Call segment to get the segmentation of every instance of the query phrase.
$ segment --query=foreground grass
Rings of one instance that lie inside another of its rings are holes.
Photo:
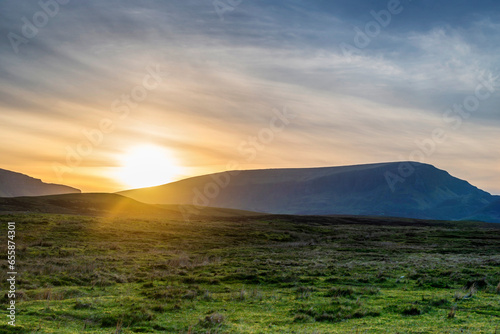
[[[268,217],[232,219],[210,219],[188,222],[151,218],[114,218],[40,214],[0,216],[3,237],[2,254],[6,252],[6,221],[15,221],[17,225],[18,313],[16,331],[1,322],[0,333],[83,333],[500,333],[500,226],[469,223],[431,223],[340,218]],[[5,282],[6,267],[4,262],[0,279]],[[6,305],[7,299],[4,295],[1,302]]]

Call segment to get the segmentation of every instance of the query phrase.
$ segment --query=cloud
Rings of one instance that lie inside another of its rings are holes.
[[[362,27],[373,18],[369,12],[383,10],[388,3],[336,1],[244,1],[221,20],[211,2],[189,1],[90,1],[67,4],[16,54],[7,38],[0,39],[0,127],[5,137],[19,139],[12,147],[0,146],[8,166],[27,173],[31,170],[26,161],[37,159],[45,162],[35,170],[49,181],[57,182],[49,161],[64,163],[66,146],[74,146],[84,139],[82,129],[94,129],[102,118],[116,118],[111,109],[112,102],[142,82],[147,65],[160,64],[165,75],[162,84],[134,109],[126,119],[116,121],[116,128],[64,181],[87,190],[95,190],[117,165],[116,156],[138,141],[158,143],[174,150],[183,164],[193,170],[209,172],[224,169],[228,160],[242,159],[237,146],[267,125],[275,108],[289,107],[299,115],[296,121],[263,150],[254,161],[243,164],[250,168],[335,165],[396,160],[415,149],[415,141],[424,140],[437,127],[448,128],[442,117],[444,111],[474,92],[481,78],[499,69],[499,11],[492,1],[460,2],[422,0],[418,4],[402,1],[404,9],[358,56],[348,60],[339,48],[340,43],[352,43],[356,27]],[[445,166],[463,174],[491,189],[500,189],[491,169],[476,163],[460,163],[467,157],[476,157],[480,147],[482,163],[498,163],[498,153],[491,140],[500,125],[498,114],[499,94],[481,102],[481,108],[470,117],[458,131],[450,131],[450,138],[429,160],[440,167]],[[3,37],[10,32],[21,34],[22,17],[30,18],[41,9],[37,1],[18,2],[7,0],[0,3],[0,32]],[[109,185],[96,190],[119,190],[116,181],[109,181]],[[42,144],[45,152],[31,144],[34,140]],[[110,169],[101,174],[99,166]],[[84,180],[86,175],[93,180],[91,184]]]

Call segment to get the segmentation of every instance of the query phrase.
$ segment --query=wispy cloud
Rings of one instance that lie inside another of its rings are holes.
[[[301,116],[296,123],[245,168],[335,165],[395,160],[412,150],[416,141],[424,139],[434,128],[443,126],[442,111],[473,93],[481,75],[486,76],[500,68],[498,57],[500,33],[499,12],[494,2],[484,0],[471,4],[422,0],[418,5],[402,0],[405,10],[359,55],[347,60],[339,48],[339,43],[352,41],[355,27],[361,27],[372,19],[370,10],[383,10],[372,2],[280,1],[245,1],[221,21],[210,2],[188,1],[181,2],[148,0],[139,5],[133,1],[71,1],[16,53],[6,35],[10,32],[22,34],[23,17],[31,19],[40,8],[37,1],[18,2],[7,0],[0,3],[0,92],[1,138],[14,144],[0,146],[5,166],[28,173],[35,172],[47,181],[57,182],[48,161],[63,161],[65,147],[81,141],[83,129],[95,127],[102,118],[115,116],[111,109],[112,102],[141,82],[145,67],[152,63],[160,63],[165,74],[164,83],[126,118],[117,123],[116,130],[65,181],[86,190],[120,190],[116,181],[107,179],[117,165],[116,156],[138,141],[154,142],[171,148],[189,171],[208,172],[223,169],[228,160],[238,158],[237,145],[266,124],[274,108],[288,106]],[[448,140],[429,161],[489,190],[500,192],[500,184],[494,166],[498,166],[499,153],[492,139],[500,124],[498,109],[500,98],[498,93],[486,101],[458,132],[450,132]],[[33,159],[40,162],[35,171],[27,162]],[[482,163],[462,162],[475,156]]]

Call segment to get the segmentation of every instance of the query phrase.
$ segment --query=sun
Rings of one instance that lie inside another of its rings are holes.
[[[132,147],[120,157],[120,169],[118,173],[118,177],[121,183],[132,188],[139,188],[155,186],[171,182],[175,180],[176,176],[179,176],[181,170],[172,154],[167,149],[154,145],[143,145]]]

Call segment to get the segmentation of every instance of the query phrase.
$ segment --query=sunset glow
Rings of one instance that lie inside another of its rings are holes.
[[[87,192],[119,192],[125,187],[159,184],[175,179],[176,172],[188,177],[227,170],[235,161],[240,169],[316,167],[413,160],[437,166],[491,193],[500,193],[500,151],[496,140],[500,126],[498,107],[500,103],[500,16],[498,7],[486,1],[465,2],[403,1],[291,1],[224,1],[238,6],[214,6],[221,1],[147,1],[147,5],[128,0],[119,3],[102,1],[66,2],[51,6],[55,13],[46,14],[38,1],[26,2],[0,1],[0,28],[5,32],[0,44],[0,130],[2,167],[41,179],[45,182],[67,184]],[[155,143],[165,148],[165,155],[155,154],[124,152],[143,143]],[[296,116],[285,121],[275,115],[287,109]],[[46,16],[47,22],[35,21]]]
[[[121,157],[120,162],[122,166],[117,174],[119,181],[129,188],[133,188],[148,187],[167,183],[175,180],[175,177],[180,174],[181,169],[169,151],[158,146],[152,145],[143,145],[131,148]]]

